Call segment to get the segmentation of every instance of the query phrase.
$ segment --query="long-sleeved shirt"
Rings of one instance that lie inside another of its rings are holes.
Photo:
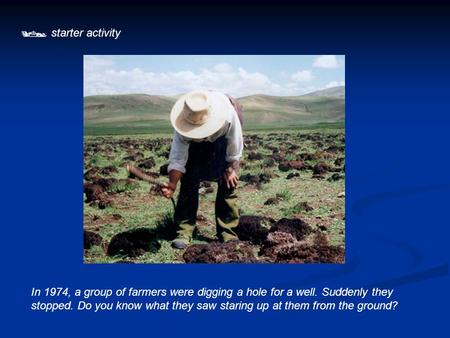
[[[200,140],[200,142],[213,142],[220,137],[225,136],[227,140],[226,161],[232,163],[236,163],[242,155],[243,145],[242,127],[238,117],[237,113],[228,98],[228,97],[220,93],[226,100],[228,104],[228,117],[223,127],[217,132],[205,139]],[[199,141],[186,138],[175,131],[170,151],[168,171],[175,170],[185,173],[186,171],[185,166],[188,160],[189,146],[190,142],[199,142]]]

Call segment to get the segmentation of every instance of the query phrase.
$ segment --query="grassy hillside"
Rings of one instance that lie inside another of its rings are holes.
[[[254,95],[240,98],[239,102],[244,106],[244,126],[247,130],[293,128],[309,127],[318,124],[334,124],[343,122],[345,110],[344,87],[337,87],[322,91],[318,96],[317,92],[306,95],[286,97],[262,95]],[[139,134],[152,133],[157,131],[167,132],[172,130],[169,121],[169,113],[177,98],[163,96],[140,94],[129,94],[125,95],[109,95],[89,96],[84,98],[84,112],[85,134],[90,135],[115,134]]]
[[[345,86],[335,86],[337,87],[333,87],[321,90],[316,91],[305,95],[306,96],[321,96],[330,97],[341,98],[345,98]]]
[[[245,122],[251,126],[261,124],[285,123],[288,122],[298,124],[308,124],[324,122],[335,122],[344,119],[344,100],[340,98],[318,97],[307,96],[297,97],[280,97],[261,95],[255,95],[244,97],[239,100],[243,106],[245,114]]]

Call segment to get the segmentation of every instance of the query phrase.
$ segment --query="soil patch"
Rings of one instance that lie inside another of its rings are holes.
[[[314,234],[313,244],[303,241],[297,241],[292,235],[281,232],[272,232],[268,237],[259,254],[269,260],[276,263],[342,263],[344,260],[344,248],[337,246],[330,246],[325,235],[321,233]]]
[[[302,161],[284,161],[279,164],[278,169],[283,172],[284,172],[288,171],[292,169],[299,170],[303,170],[308,168],[308,166]]]
[[[249,153],[247,158],[251,161],[256,160],[261,160],[263,159],[263,155],[259,153],[253,151]]]
[[[337,181],[344,178],[343,176],[337,173],[335,173],[330,177],[329,176],[328,181],[332,182],[333,181]]]
[[[276,231],[288,233],[298,240],[302,240],[305,236],[310,234],[312,231],[311,227],[307,223],[302,220],[298,218],[289,219],[285,218],[282,218],[274,225],[270,228],[269,232],[278,232]]]
[[[258,175],[254,175],[247,173],[249,174],[241,175],[238,180],[245,182],[249,185],[255,185],[258,187],[265,183],[269,183],[271,179],[270,175],[266,173],[262,173]]]
[[[338,166],[342,166],[342,165],[345,161],[346,160],[342,157],[338,158],[334,161],[334,163],[337,167]]]
[[[195,244],[188,247],[183,255],[183,258],[186,263],[253,263],[258,262],[253,250],[253,246],[248,243],[236,240],[223,243],[217,242],[213,242],[206,244]]]
[[[273,224],[274,220],[266,217],[258,216],[240,216],[239,223],[235,231],[239,239],[243,241],[248,241],[254,244],[260,244],[264,242],[269,232],[269,228],[263,225],[268,225],[269,226]]]
[[[286,245],[291,245],[297,242],[295,238],[289,233],[284,232],[280,231],[276,231],[268,234],[266,240],[263,244],[261,249],[258,255],[267,257],[268,261],[276,262],[277,256],[280,248]]]
[[[104,209],[112,205],[112,201],[111,199],[107,194],[104,187],[98,184],[94,184],[86,183],[84,186],[84,191],[86,195],[86,199],[85,201],[86,203],[90,203],[91,206],[96,206],[100,209]]]
[[[84,184],[84,192],[86,196],[85,202],[90,204],[92,206],[98,206],[98,208],[103,209],[112,205],[112,200],[108,193],[119,193],[127,191],[135,188],[136,184],[132,180],[128,179],[102,178],[100,178],[90,183],[89,182]]]
[[[295,178],[295,177],[299,177],[300,175],[300,174],[296,172],[294,173],[289,173],[286,178],[287,179],[289,180]]]
[[[281,248],[277,255],[276,262],[279,263],[342,263],[344,260],[344,251],[341,247],[333,246],[310,246],[306,244],[300,243],[294,243],[294,244],[285,246]]]
[[[103,246],[103,238],[97,233],[90,231],[84,230],[84,249],[87,250],[88,250],[94,246]]]
[[[281,198],[277,197],[271,197],[273,198],[268,198],[264,203],[264,205],[275,205],[279,204],[282,200]]]
[[[139,164],[138,167],[144,169],[150,169],[154,167],[155,165],[155,161],[154,159],[150,157]]]
[[[87,170],[84,174],[84,178],[86,181],[90,181],[101,178],[98,175],[98,168],[96,167],[92,167],[91,169]]]
[[[109,166],[103,167],[98,170],[98,172],[100,175],[107,176],[113,174],[118,173],[118,169],[115,166],[111,165]]]
[[[326,174],[330,169],[330,167],[324,162],[318,162],[313,168],[313,178],[320,178],[318,179],[324,178],[324,174]]]

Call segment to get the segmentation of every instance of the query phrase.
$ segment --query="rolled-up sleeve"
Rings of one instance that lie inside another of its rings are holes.
[[[242,127],[236,112],[235,112],[233,107],[230,104],[232,111],[231,124],[226,136],[228,142],[227,146],[226,155],[226,162],[232,162],[239,161],[242,155],[243,147],[243,142]]]
[[[168,173],[172,170],[176,170],[185,173],[186,171],[185,167],[188,159],[189,146],[189,142],[182,137],[179,133],[175,132],[172,142],[169,158]]]

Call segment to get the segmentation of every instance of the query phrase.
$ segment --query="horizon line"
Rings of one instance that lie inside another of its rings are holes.
[[[174,94],[174,95],[152,94],[141,92],[135,92],[133,93],[127,93],[105,94],[99,94],[87,95],[83,95],[83,98],[89,97],[100,96],[110,96],[114,95],[118,96],[123,95],[140,95],[159,96],[171,98],[176,98],[186,93]],[[282,97],[292,97],[305,96],[316,92],[325,90],[330,89],[342,87],[347,87],[344,85],[341,85],[337,86],[326,88],[319,89],[309,92],[303,94],[295,95],[273,95],[261,93],[257,93],[248,95],[241,96],[237,96],[236,99],[239,99],[252,96],[260,96],[265,95],[263,96]]]

